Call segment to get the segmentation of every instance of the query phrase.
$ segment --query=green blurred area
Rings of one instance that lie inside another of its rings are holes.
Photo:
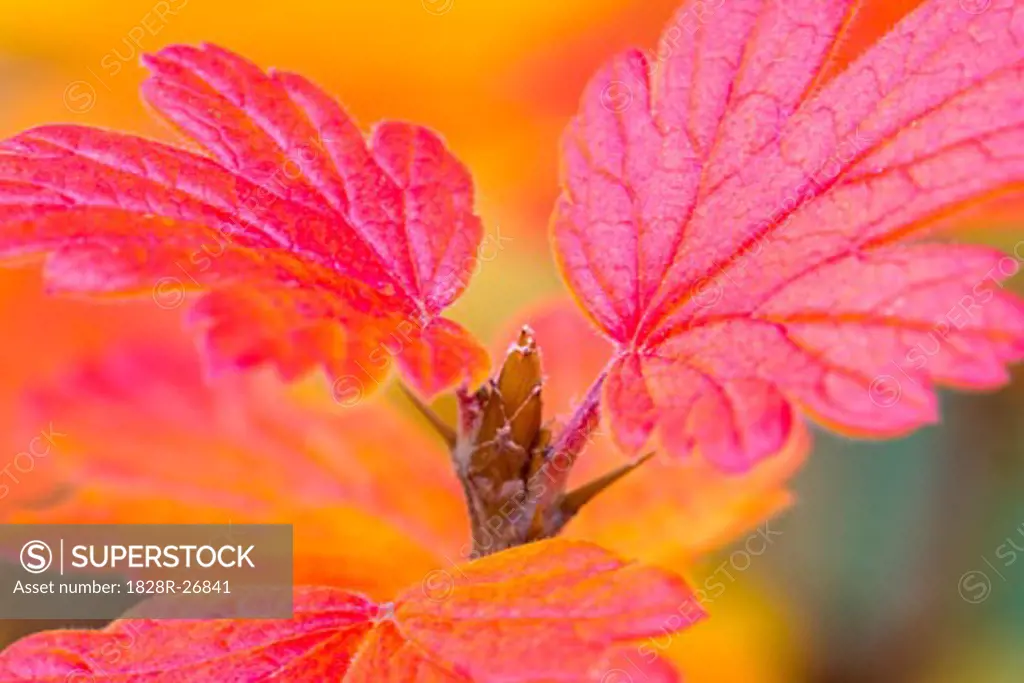
[[[770,526],[779,539],[744,572],[734,572],[737,584],[751,582],[781,605],[799,648],[791,680],[824,683],[903,681],[917,683],[1018,683],[1024,679],[1024,425],[1024,371],[1016,371],[1011,387],[998,393],[979,395],[942,394],[942,423],[903,439],[887,442],[854,441],[816,430],[814,452],[794,484],[798,503]],[[707,574],[732,557],[736,566],[744,565],[742,540],[705,564]]]

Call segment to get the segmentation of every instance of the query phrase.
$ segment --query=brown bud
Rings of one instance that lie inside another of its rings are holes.
[[[486,470],[494,472],[501,481],[521,475],[539,431],[542,415],[541,391],[542,383],[541,365],[536,342],[529,328],[524,328],[517,342],[509,350],[497,379],[488,384],[480,405],[481,419],[475,435],[477,450],[471,460],[471,470]]]
[[[531,329],[524,327],[516,343],[511,346],[498,375],[472,396],[463,396],[460,402],[463,432],[459,436],[456,458],[463,470],[472,515],[481,529],[474,532],[475,544],[481,552],[493,552],[522,542],[525,527],[529,522],[526,481],[534,448],[541,433],[542,409],[542,371],[538,348]],[[486,539],[488,547],[480,549]]]
[[[572,492],[566,490],[570,472],[576,459],[586,447],[599,421],[599,405],[603,376],[599,378],[564,427],[556,435],[542,425],[542,395],[543,377],[538,347],[531,330],[524,326],[516,343],[511,346],[497,375],[473,394],[459,393],[460,427],[454,451],[454,458],[467,498],[473,530],[473,554],[480,556],[557,534],[584,504],[640,463],[628,465]]]

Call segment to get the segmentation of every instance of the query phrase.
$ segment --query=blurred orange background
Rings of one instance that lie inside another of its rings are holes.
[[[384,118],[410,120],[438,129],[476,178],[479,210],[487,231],[513,239],[497,267],[484,267],[452,313],[485,339],[492,339],[524,305],[565,292],[547,250],[546,226],[557,192],[557,142],[588,77],[614,52],[628,46],[651,47],[678,0],[394,0],[309,2],[192,0],[4,0],[0,30],[0,137],[40,123],[64,122],[102,126],[175,141],[175,135],[148,114],[137,93],[146,74],[137,57],[171,43],[213,42],[241,53],[259,65],[301,72],[337,96],[364,127]],[[1024,391],[1013,388],[996,396],[947,400],[944,426],[892,445],[857,444],[821,437],[797,488],[805,503],[786,514],[786,541],[771,562],[744,574],[714,606],[715,622],[680,638],[691,662],[689,681],[872,681],[884,671],[890,681],[1024,681],[1019,644],[1024,637],[1024,566],[1003,593],[1009,609],[989,604],[962,615],[955,580],[980,561],[975,556],[1024,520],[1019,452],[1023,437],[1009,425],[1024,405]],[[143,304],[126,310],[65,301],[40,304],[39,278],[30,270],[0,272],[0,405],[5,406],[0,428],[16,432],[16,406],[23,383],[50,372],[83,350],[102,346],[106,340],[178,326],[176,314]],[[865,2],[844,50],[852,58],[916,2],[873,0]],[[972,239],[1015,242],[1008,229],[1024,227],[1018,203],[1002,202],[967,218]],[[949,479],[966,476],[977,484],[963,504],[978,524],[948,529]],[[949,628],[912,638],[924,616],[951,620]],[[936,555],[934,545],[945,542],[957,552]],[[942,609],[933,606],[931,590],[942,590]],[[993,489],[999,489],[996,503],[985,502]],[[876,566],[896,567],[891,578]],[[707,572],[720,565],[721,559],[708,561]],[[1018,457],[1006,465],[1007,449]],[[46,333],[60,322],[60,335]],[[858,603],[876,602],[874,612]],[[894,517],[879,520],[880,508]]]

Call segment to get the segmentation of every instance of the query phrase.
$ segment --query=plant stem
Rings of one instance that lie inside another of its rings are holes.
[[[437,414],[403,383],[399,383],[399,387],[404,394],[410,401],[421,415],[425,418],[445,442],[449,449],[454,449],[457,442],[457,435],[454,429],[441,419]]]

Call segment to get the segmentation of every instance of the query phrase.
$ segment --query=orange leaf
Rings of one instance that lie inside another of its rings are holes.
[[[0,520],[7,523],[290,523],[295,526],[296,582],[344,586],[381,596],[441,565],[469,534],[465,510],[445,449],[427,437],[419,427],[378,403],[339,410],[299,403],[276,378],[263,373],[226,377],[210,386],[204,381],[196,353],[180,335],[169,334],[143,347],[113,348],[25,395],[28,407],[22,421],[29,425],[53,423],[62,434],[53,457],[37,459],[31,475],[23,477],[44,502],[18,509],[19,491],[0,503]]]
[[[407,589],[393,603],[377,604],[356,594],[329,588],[297,589],[295,596],[295,619],[278,621],[117,621],[102,632],[76,631],[45,632],[23,639],[0,654],[0,681],[64,682],[74,675],[91,675],[96,682],[130,681],[137,683],[190,680],[283,680],[292,681],[397,682],[602,681],[606,683],[625,665],[621,643],[679,630],[703,617],[684,582],[664,571],[628,563],[594,545],[557,540],[527,545],[452,569],[451,582],[442,593],[428,590],[425,583]],[[672,681],[663,667],[656,681]],[[686,622],[677,617],[685,609]]]

